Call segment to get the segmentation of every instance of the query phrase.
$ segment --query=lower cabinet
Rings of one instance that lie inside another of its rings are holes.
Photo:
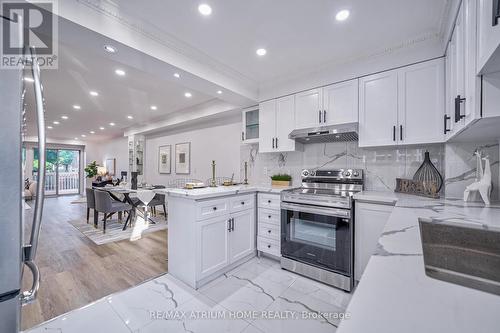
[[[392,205],[379,204],[360,202],[356,202],[355,209],[355,239],[354,272],[355,280],[359,281],[371,256],[374,252],[381,234],[386,224],[393,209]]]
[[[229,259],[230,263],[238,260],[247,256],[255,251],[255,217],[254,210],[249,210],[236,213],[231,215],[232,220],[231,227],[231,231],[228,232],[229,238]]]
[[[281,241],[280,194],[276,193],[258,193],[258,221],[257,246],[257,250],[264,253],[270,254],[277,257],[281,256],[280,239]]]

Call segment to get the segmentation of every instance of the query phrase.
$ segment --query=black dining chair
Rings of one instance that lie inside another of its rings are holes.
[[[88,225],[89,221],[90,213],[90,209],[92,209],[94,213],[94,224],[96,224],[96,220],[98,219],[98,213],[95,209],[95,199],[94,190],[91,188],[86,188],[86,192],[87,210],[87,218],[86,220]]]
[[[133,207],[129,204],[113,200],[108,192],[96,190],[94,193],[95,197],[95,209],[99,212],[104,213],[103,228],[103,233],[107,232],[106,231],[106,223],[108,215],[113,213],[120,212],[128,212],[128,216],[125,224],[126,226],[132,215]],[[97,221],[95,221],[93,226],[97,227]]]

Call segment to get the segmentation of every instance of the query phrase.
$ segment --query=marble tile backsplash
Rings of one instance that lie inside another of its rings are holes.
[[[476,149],[480,149],[484,156],[489,155],[491,164],[493,188],[492,193],[492,200],[500,200],[499,151],[499,142],[461,143],[452,143],[432,145],[418,147],[384,148],[359,148],[357,142],[327,143],[305,145],[303,152],[275,153],[258,153],[258,146],[252,145],[242,145],[241,150],[241,166],[247,160],[248,166],[249,182],[253,184],[269,184],[271,175],[278,173],[288,173],[292,175],[294,186],[300,186],[300,173],[302,169],[335,168],[360,168],[365,170],[365,188],[369,190],[394,190],[396,178],[412,178],[414,174],[423,161],[424,152],[429,150],[432,161],[443,177],[444,181],[443,192],[447,198],[462,198],[465,187],[475,181],[476,175],[476,160],[473,154]],[[480,200],[478,196],[472,195],[471,200],[476,201]],[[241,175],[245,174],[241,169]]]

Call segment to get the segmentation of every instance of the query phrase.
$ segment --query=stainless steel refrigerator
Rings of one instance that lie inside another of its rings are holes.
[[[21,306],[29,303],[36,299],[40,281],[40,275],[37,267],[34,262],[38,242],[38,238],[42,217],[44,194],[45,164],[45,135],[44,110],[39,68],[36,61],[30,66],[32,78],[30,81],[23,80],[24,69],[0,69],[0,245],[0,333],[16,333],[20,331]],[[22,145],[25,114],[24,105],[25,88],[27,84],[33,85],[35,100],[35,110],[29,110],[25,112],[36,112],[38,146],[40,150],[39,159],[38,186],[33,208],[33,218],[29,226],[31,230],[26,237],[26,245],[23,234],[24,222],[24,204],[22,196],[24,192],[22,157]],[[33,274],[33,284],[29,290],[22,290],[21,283],[23,274]],[[22,43],[22,36],[19,22],[6,22],[16,27],[19,34],[10,38],[19,38]],[[32,59],[35,54],[35,48],[25,48],[26,52]],[[2,25],[6,19],[2,16]]]

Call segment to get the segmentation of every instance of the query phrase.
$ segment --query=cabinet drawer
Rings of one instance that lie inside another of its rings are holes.
[[[220,199],[218,200],[213,200],[198,202],[197,207],[197,220],[203,220],[205,219],[223,215],[229,213],[229,204],[227,199]]]
[[[280,195],[278,194],[265,194],[259,193],[258,196],[258,207],[263,208],[280,209]]]
[[[230,209],[232,213],[241,211],[255,207],[255,196],[252,194],[248,195],[243,195],[232,198],[229,199]]]
[[[274,224],[260,223],[258,225],[258,235],[262,237],[268,238],[279,242],[280,240],[280,229],[279,225]]]
[[[266,223],[273,224],[279,226],[281,222],[280,215],[280,210],[268,209],[263,208],[259,208],[258,211],[258,222],[261,223]]]
[[[273,240],[259,236],[257,241],[258,245],[258,250],[264,252],[277,256],[281,256],[280,242],[275,240]]]

